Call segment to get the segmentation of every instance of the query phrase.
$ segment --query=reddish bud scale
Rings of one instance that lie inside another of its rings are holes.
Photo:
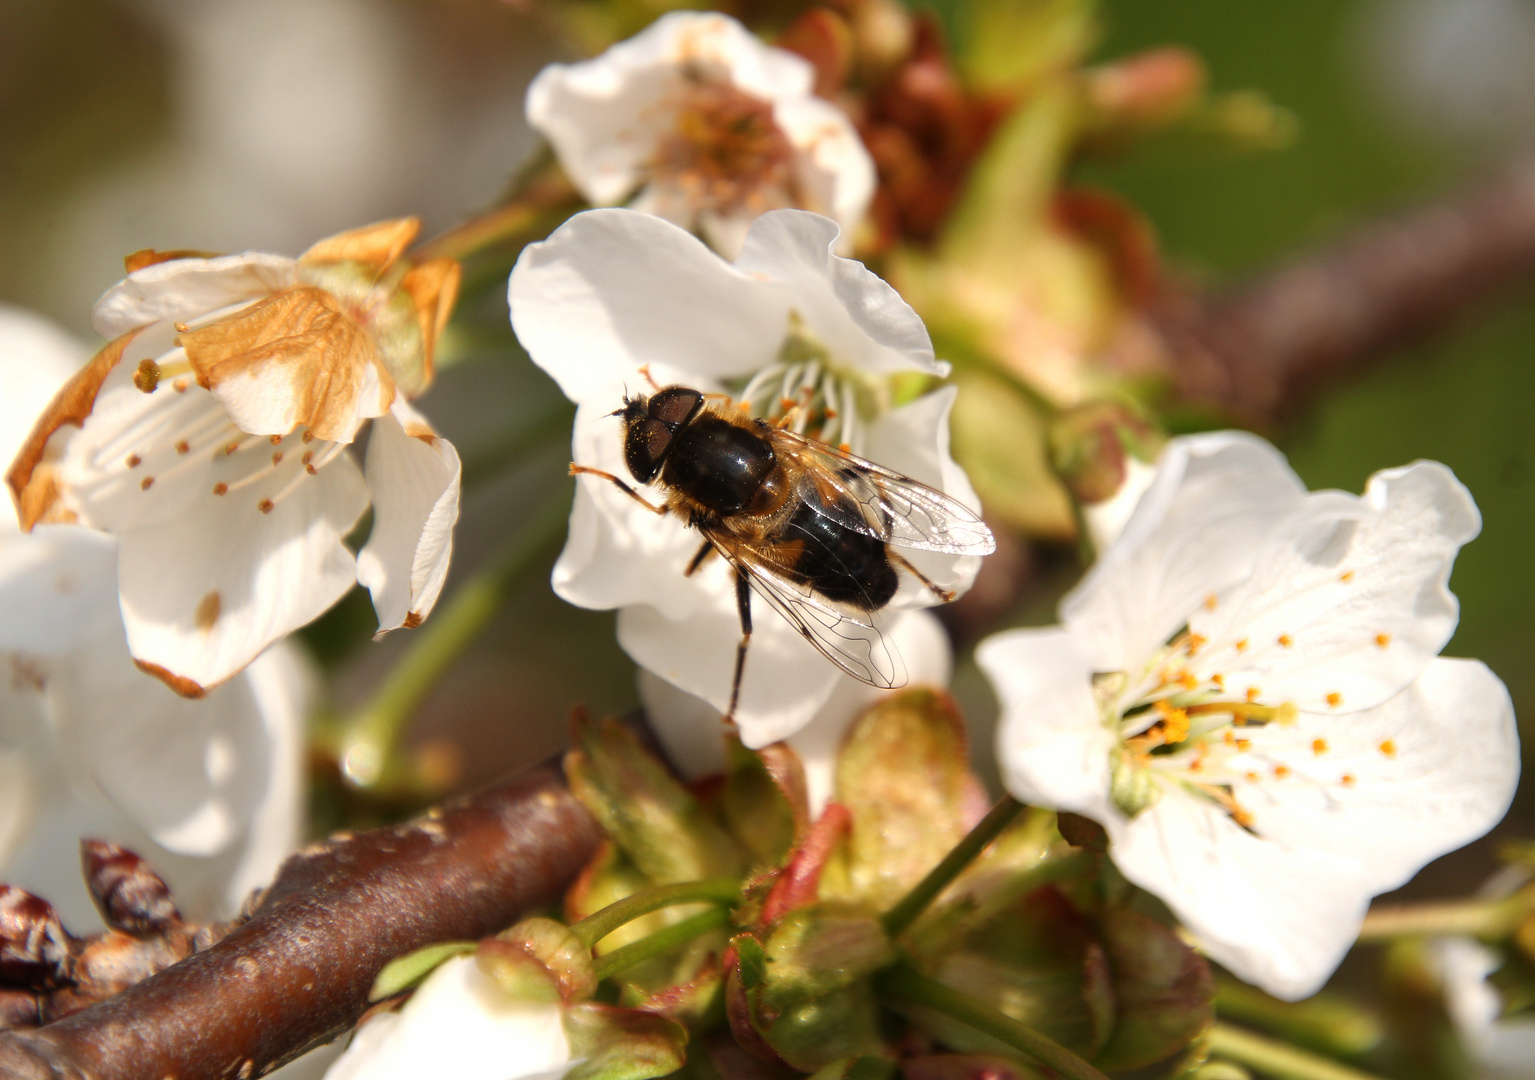
[[[42,899],[15,887],[0,884],[0,984],[37,989],[49,988],[69,981],[69,938],[52,906]]]
[[[181,924],[182,920],[165,883],[139,855],[119,846],[102,840],[84,839],[81,846],[82,866],[86,883],[97,906],[108,925],[134,935],[157,933]]]

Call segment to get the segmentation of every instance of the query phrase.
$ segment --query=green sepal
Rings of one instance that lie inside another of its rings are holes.
[[[549,918],[537,917],[524,920],[499,934],[492,940],[522,952],[547,972],[557,988],[561,999],[567,1004],[589,999],[596,990],[597,982],[591,952],[565,924]],[[513,968],[507,967],[508,977],[512,977]],[[503,951],[497,950],[495,954],[499,957]],[[482,959],[482,965],[492,961]]]
[[[680,1023],[651,1012],[586,1002],[563,1010],[562,1016],[572,1055],[580,1062],[566,1074],[565,1080],[648,1080],[667,1075],[682,1067],[686,1060],[687,1031]]]
[[[429,945],[390,960],[378,973],[369,991],[368,1002],[376,1002],[415,987],[441,964],[454,957],[475,951],[480,943],[473,941],[453,941]]]
[[[839,1059],[883,1054],[885,1048],[879,1034],[879,1007],[869,981],[861,980],[822,996],[801,1002],[769,1021],[758,1018],[758,1027],[767,1043],[786,1063],[801,1071],[813,1072]]]
[[[725,824],[748,853],[755,866],[780,867],[808,828],[809,813],[804,772],[796,754],[784,744],[778,743],[757,751],[749,750],[733,734],[726,739],[727,770],[718,806]]]
[[[959,842],[985,811],[988,799],[968,764],[968,744],[964,722],[950,698],[941,691],[917,688],[888,697],[857,719],[837,760],[836,799],[851,814],[851,828],[841,847],[840,867],[830,863],[820,882],[820,897],[862,904],[872,911],[884,911],[900,899]]]
[[[959,15],[957,61],[969,87],[985,93],[1017,95],[1032,88],[1049,75],[1075,66],[1097,40],[1096,4],[1091,0],[975,0],[963,5]]]
[[[762,948],[765,960],[761,998],[763,1009],[771,1013],[784,1013],[799,1004],[839,991],[895,961],[896,954],[878,919],[861,913],[840,913],[823,905],[791,910],[774,926]]]
[[[1112,978],[1115,1017],[1111,1035],[1093,1062],[1105,1071],[1126,1071],[1141,1068],[1167,1058],[1200,1038],[1214,1021],[1215,982],[1207,961],[1180,940],[1172,929],[1126,906],[1117,905],[1104,909],[1095,920],[1095,934],[1106,954]]]
[[[481,942],[475,954],[476,963],[483,972],[492,977],[510,998],[518,1001],[543,1004],[553,1004],[561,1001],[561,986],[554,973],[518,944],[492,938]]]
[[[573,749],[566,755],[565,768],[572,791],[597,820],[609,838],[622,849],[650,882],[658,884],[723,877],[740,877],[746,864],[739,846],[698,801],[640,741],[629,727],[616,720],[593,721],[579,717],[573,725]]]
[[[811,1075],[810,1080],[891,1080],[895,1075],[897,1067],[893,1061],[885,1057],[872,1055],[840,1059],[823,1066]]]

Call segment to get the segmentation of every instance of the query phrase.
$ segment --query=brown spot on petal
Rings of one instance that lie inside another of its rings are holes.
[[[216,590],[208,592],[199,603],[195,611],[194,622],[197,628],[204,633],[210,633],[221,613],[222,603],[220,593]]]
[[[424,617],[419,613],[412,611],[407,614],[402,624],[402,628],[415,628],[420,626],[424,622]]]
[[[170,261],[192,258],[204,259],[217,257],[217,253],[190,249],[180,249],[161,252],[152,248],[142,249],[124,257],[125,271],[130,275],[147,267]]]
[[[311,428],[317,437],[339,442],[350,437],[368,365],[374,366],[382,389],[380,405],[386,407],[394,400],[394,382],[382,366],[371,337],[326,289],[300,285],[178,338],[201,384],[210,391],[237,377],[288,382],[287,390],[293,397],[293,423]]]
[[[121,360],[125,349],[138,333],[137,329],[121,336],[107,345],[59,391],[41,415],[6,474],[6,480],[15,495],[22,530],[29,531],[52,510],[60,494],[60,488],[51,468],[44,463],[49,440],[62,427],[68,424],[80,426],[91,413],[103,382]]]
[[[299,257],[299,263],[356,261],[375,266],[382,270],[393,264],[420,233],[420,221],[413,216],[380,222],[343,232],[317,242]]]
[[[404,424],[404,431],[406,435],[420,440],[429,445],[434,445],[438,437],[433,429],[425,423],[417,421],[412,421]]]
[[[157,664],[135,658],[134,662],[140,670],[158,678],[177,693],[186,698],[199,699],[206,696],[207,689],[189,678],[175,674]]]

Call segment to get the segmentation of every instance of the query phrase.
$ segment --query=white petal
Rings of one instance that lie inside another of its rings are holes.
[[[814,77],[808,62],[786,51],[768,47],[733,19],[717,13],[675,12],[661,16],[645,31],[584,63],[548,65],[530,84],[526,101],[528,124],[548,138],[567,174],[590,203],[607,206],[621,201],[639,186],[659,131],[670,126],[672,112],[667,103],[685,87],[684,75],[728,82],[763,101],[809,94]]]
[[[735,267],[782,283],[788,291],[789,303],[811,332],[826,346],[837,364],[875,375],[917,370],[945,376],[949,366],[934,359],[931,341],[922,320],[894,289],[861,263],[834,255],[838,234],[837,224],[826,217],[800,210],[777,210],[761,215],[752,226]]]
[[[374,508],[374,525],[367,544],[358,555],[357,578],[372,594],[382,633],[424,619],[437,601],[447,574],[452,551],[453,528],[458,516],[462,467],[453,445],[435,433],[420,414],[400,400],[389,413],[375,420],[367,452],[367,476]]]
[[[824,214],[837,222],[843,233],[838,246],[844,253],[851,247],[853,231],[867,213],[878,183],[874,163],[848,115],[832,103],[816,97],[808,96],[779,100],[774,107],[774,120],[796,149],[795,166],[797,189],[804,209]]]
[[[1093,666],[1076,639],[1062,628],[1012,630],[991,636],[977,645],[975,660],[987,676],[1002,705],[997,734],[997,757],[1006,788],[1017,798],[1027,803],[1085,814],[1105,823],[1122,818],[1110,799],[1110,755],[1117,743],[1113,733],[1101,722],[1091,689]]]
[[[1486,979],[1501,964],[1501,958],[1492,950],[1471,939],[1447,938],[1434,943],[1431,955],[1437,962],[1445,992],[1446,1006],[1460,1036],[1475,1060],[1478,1080],[1529,1080],[1531,1061],[1535,1061],[1535,1019],[1526,1014],[1501,1019],[1502,1001],[1499,993]]]
[[[130,820],[168,850],[184,855],[213,856],[229,848],[243,833],[258,804],[270,770],[268,740],[250,692],[242,679],[213,691],[205,701],[185,701],[156,680],[145,677],[130,661],[120,621],[102,623],[90,642],[65,665],[50,685],[61,739],[71,746],[96,782]]]
[[[31,534],[0,530],[0,652],[55,656],[78,647],[93,624],[116,620],[116,540],[90,529],[66,525],[39,525]]]
[[[649,722],[669,759],[685,777],[694,778],[722,771],[724,762],[720,708],[682,690],[641,666],[637,673],[637,688]],[[804,766],[812,816],[818,816],[833,790],[836,757],[850,725],[888,693],[843,675],[836,682],[831,694],[809,722],[785,738]],[[906,661],[910,685],[948,686],[953,660],[946,633],[929,611],[908,612],[892,622],[892,638]],[[769,744],[759,739],[751,744],[758,747]]]
[[[1293,847],[1262,839],[1242,829],[1216,804],[1169,784],[1157,802],[1127,822],[1119,815],[1099,819],[1109,832],[1111,858],[1129,880],[1162,899],[1195,936],[1206,953],[1240,977],[1285,1000],[1295,1000],[1315,992],[1325,982],[1353,942],[1372,894],[1361,862],[1309,847]]]
[[[136,363],[126,359],[104,381],[90,417],[67,444],[59,473],[67,501],[86,525],[118,533],[138,527],[176,521],[213,489],[215,466],[229,445],[248,439],[231,424],[222,406],[211,394],[192,383],[179,393],[170,382],[163,383],[151,394],[142,393],[132,383]],[[272,450],[262,441],[254,460],[263,460]],[[128,356],[140,356],[141,350],[133,349]]]
[[[1291,701],[1308,710],[1369,708],[1389,698],[1413,680],[1448,641],[1458,620],[1458,604],[1447,583],[1458,548],[1479,531],[1480,519],[1470,495],[1447,468],[1437,463],[1422,462],[1374,476],[1363,499],[1329,492],[1311,496],[1291,528],[1280,530],[1254,577],[1222,598],[1215,610],[1196,610],[1189,625],[1210,640],[1197,666],[1222,670],[1232,686],[1258,686],[1264,701]],[[1249,641],[1244,651],[1224,647],[1238,639]]]
[[[623,210],[596,210],[574,215],[547,240],[524,249],[510,278],[509,297],[514,330],[534,361],[554,378],[570,400],[611,410],[619,406],[625,387],[638,393],[647,389],[638,367],[651,362],[682,374],[707,379],[727,378],[759,370],[776,356],[788,325],[789,302],[783,286],[737,271],[684,230],[645,213]]]
[[[213,258],[186,258],[159,263],[139,270],[105,292],[93,308],[91,319],[93,330],[110,340],[130,330],[161,321],[169,323],[189,321],[231,305],[242,304],[273,293],[296,283],[294,259],[263,253],[249,252]]]
[[[223,681],[248,664],[274,640],[314,619],[339,599],[356,580],[355,560],[342,541],[367,505],[367,491],[360,472],[344,452],[312,477],[303,478],[265,514],[261,512],[264,488],[246,489],[223,496],[208,495],[179,520],[129,531],[120,537],[119,572],[122,607],[134,658],[205,689]],[[273,481],[288,482],[282,472]]]
[[[56,393],[89,356],[89,349],[47,320],[22,309],[0,304],[0,460],[7,464],[15,457],[33,424]]]
[[[21,844],[30,823],[36,796],[32,789],[33,764],[26,754],[16,749],[0,746],[0,873],[10,863]]]
[[[518,1080],[535,1077],[562,1076],[572,1063],[558,1005],[525,1003],[513,999],[494,979],[482,972],[473,956],[460,956],[438,966],[399,1012],[376,1017],[359,1029],[350,1046],[326,1074],[327,1080],[412,1080],[435,1076],[452,1077],[456,1080]]]
[[[745,667],[736,716],[742,740],[750,748],[776,742],[807,724],[830,698],[838,682],[846,677],[761,600],[753,603],[754,630]],[[646,604],[622,607],[617,626],[619,644],[639,664],[682,689],[710,703],[721,717],[728,707],[737,645],[741,635],[732,586],[722,572],[713,603],[683,619],[671,619]]]
[[[1502,682],[1478,661],[1435,658],[1417,681],[1376,708],[1341,716],[1303,715],[1294,727],[1272,729],[1273,741],[1253,740],[1290,771],[1281,779],[1264,769],[1262,782],[1235,785],[1234,795],[1253,815],[1255,831],[1282,846],[1311,848],[1361,860],[1367,868],[1366,885],[1373,894],[1400,887],[1426,863],[1483,835],[1502,818],[1513,796],[1519,773],[1519,747],[1512,703]]]
[[[224,891],[226,910],[237,911],[252,891],[271,882],[279,866],[303,839],[308,791],[306,726],[312,705],[319,697],[319,677],[312,661],[290,638],[276,642],[244,671],[238,680],[248,686],[265,738],[268,769],[256,803],[246,815],[245,835],[236,865],[232,868]]]
[[[1172,439],[1158,461],[1158,473],[1117,540],[1061,604],[1062,621],[1089,643],[1096,670],[1113,671],[1144,663],[1210,597],[1249,577],[1269,537],[1302,506],[1307,492],[1278,451],[1260,438],[1236,431]]]
[[[951,458],[949,420],[958,387],[947,386],[921,397],[881,417],[867,429],[862,450],[869,459],[939,490],[978,511],[981,503],[962,468]],[[901,554],[936,584],[962,594],[972,585],[982,560],[976,556],[956,556],[935,552],[903,550]],[[937,602],[932,592],[904,573],[900,591],[892,606],[929,606]]]

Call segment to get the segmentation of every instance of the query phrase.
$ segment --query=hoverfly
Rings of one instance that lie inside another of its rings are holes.
[[[620,476],[572,462],[569,472],[605,478],[655,514],[675,514],[705,538],[684,572],[690,577],[711,553],[717,553],[733,568],[740,630],[727,720],[734,717],[752,630],[751,597],[754,591],[840,669],[858,680],[885,690],[905,685],[904,666],[875,617],[897,594],[901,570],[913,576],[943,603],[955,594],[930,580],[895,549],[903,548],[963,555],[987,555],[996,549],[993,535],[976,513],[951,497],[875,463],[729,406],[729,399],[676,385],[658,389],[649,397],[625,395],[623,406],[610,415],[622,417],[624,458],[629,472],[638,484],[658,483],[665,494],[662,506],[653,505]]]

